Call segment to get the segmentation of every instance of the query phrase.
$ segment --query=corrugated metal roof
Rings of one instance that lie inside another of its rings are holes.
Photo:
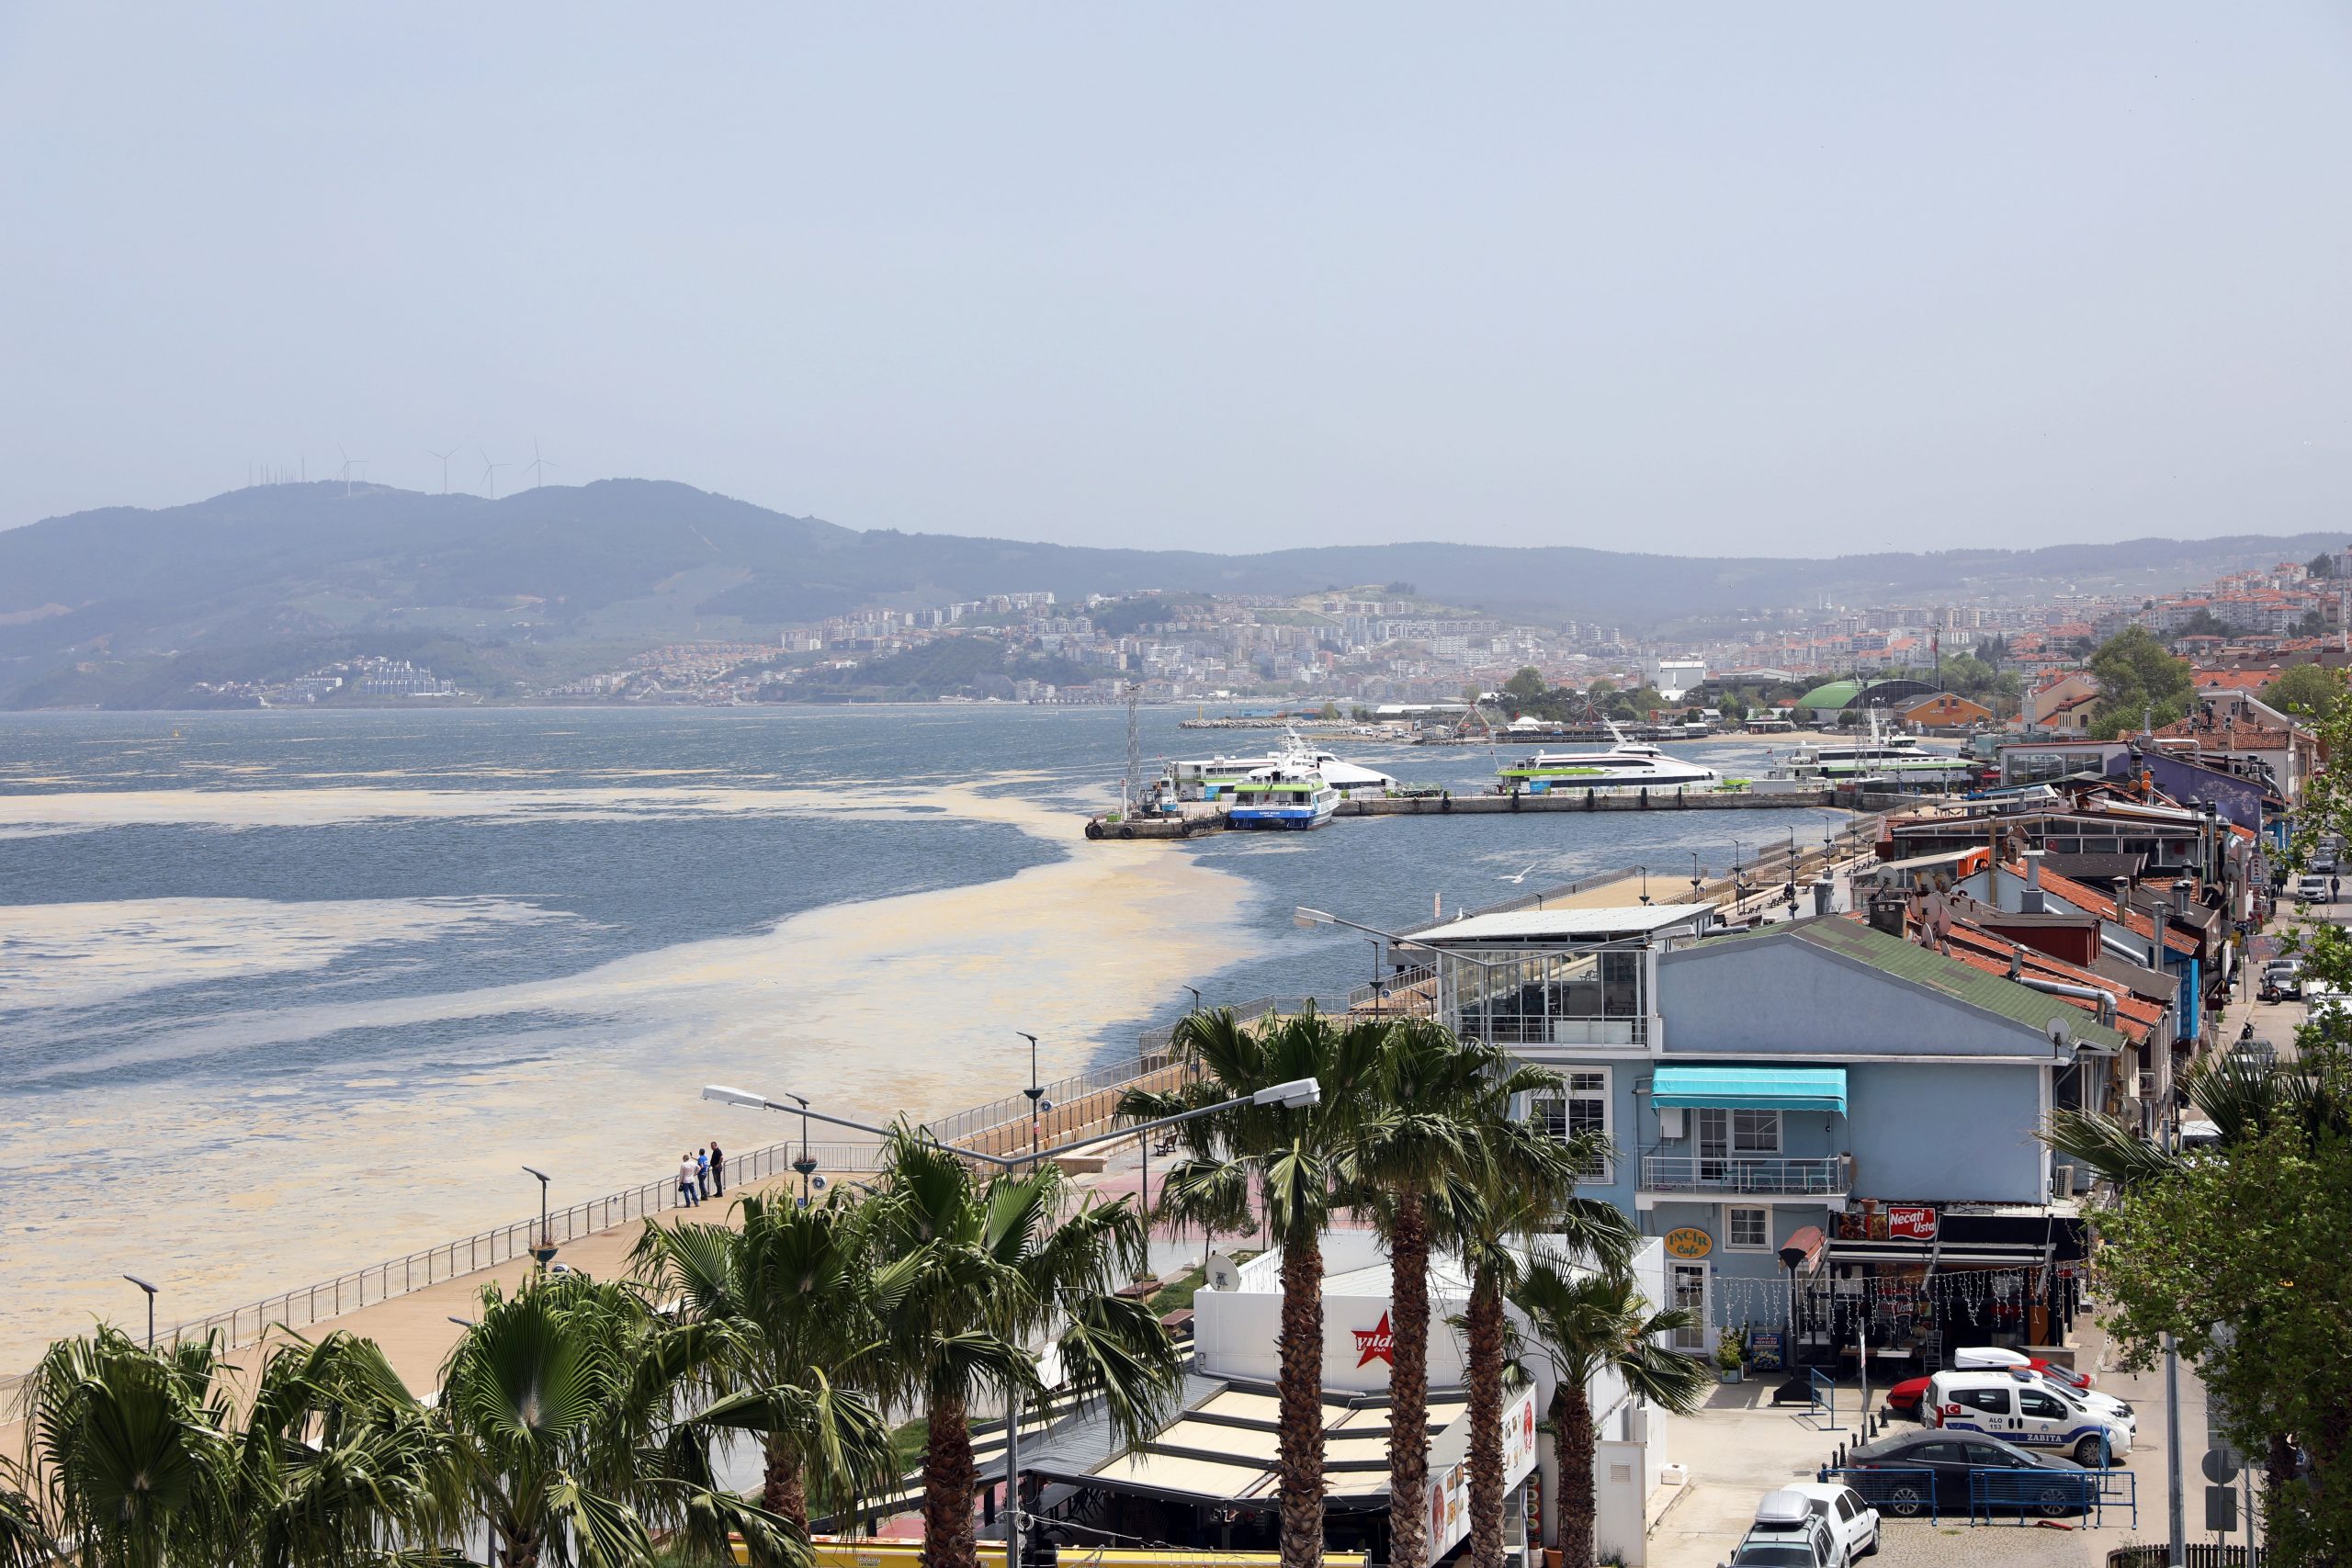
[[[1416,942],[1453,945],[1496,942],[1517,942],[1548,940],[1596,941],[1651,933],[1713,915],[1713,904],[1656,904],[1598,908],[1517,910],[1474,917],[1426,929],[1414,935]]]
[[[1847,1077],[1845,1067],[1809,1067],[1786,1066],[1735,1066],[1662,1065],[1655,1070],[1652,1099],[1659,1107],[1847,1111]]]
[[[2018,985],[1917,944],[1894,938],[1857,920],[1824,917],[1732,937],[1712,938],[1691,949],[1693,955],[1719,950],[1728,944],[1791,939],[1849,959],[2042,1033],[2052,1017],[2066,1018],[2070,1038],[2117,1049],[2126,1043],[2119,1032],[2083,1015],[2063,999]]]

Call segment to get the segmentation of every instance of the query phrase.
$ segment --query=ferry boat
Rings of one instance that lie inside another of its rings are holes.
[[[1270,768],[1316,772],[1343,797],[1356,793],[1381,794],[1396,786],[1396,779],[1386,773],[1345,761],[1328,750],[1313,748],[1291,729],[1281,750],[1257,756],[1169,761],[1162,774],[1163,793],[1178,800],[1216,800],[1230,796],[1235,787]]]
[[[1723,781],[1717,771],[1670,756],[1656,745],[1627,740],[1612,723],[1609,728],[1615,743],[1604,750],[1541,752],[1498,771],[1504,790],[1522,789],[1530,793],[1551,793],[1567,790],[1675,789],[1684,787],[1713,788]]]
[[[1229,786],[1225,796],[1232,801],[1226,813],[1228,826],[1235,829],[1315,829],[1331,821],[1342,795],[1315,769],[1279,765],[1257,770],[1251,776]]]
[[[1970,757],[1924,750],[1917,737],[1883,732],[1879,715],[1871,713],[1870,736],[1855,740],[1799,745],[1756,785],[1761,793],[1784,792],[1864,782],[1887,791],[1929,793],[1967,788],[1976,782],[1980,766]]]

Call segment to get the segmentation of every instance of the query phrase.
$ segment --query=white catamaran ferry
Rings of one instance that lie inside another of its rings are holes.
[[[1871,713],[1871,734],[1854,740],[1799,745],[1758,783],[1759,791],[1808,789],[1866,779],[1883,782],[1896,790],[1927,791],[1965,788],[1974,782],[1977,765],[1971,758],[1923,749],[1917,736],[1883,732],[1879,714]]]
[[[1312,767],[1295,768],[1280,764],[1258,770],[1247,778],[1227,787],[1223,796],[1232,802],[1226,812],[1228,826],[1237,829],[1315,829],[1331,820],[1341,799],[1341,793]]]
[[[1358,793],[1379,795],[1396,786],[1393,776],[1343,761],[1329,751],[1312,748],[1294,731],[1287,733],[1283,750],[1251,757],[1223,757],[1167,762],[1162,777],[1163,792],[1180,801],[1228,799],[1237,786],[1271,768],[1316,773],[1343,797]]]
[[[1626,740],[1613,722],[1608,726],[1614,743],[1605,750],[1540,752],[1498,772],[1503,788],[1536,793],[1635,789],[1713,788],[1723,781],[1719,772],[1668,754],[1657,746]]]

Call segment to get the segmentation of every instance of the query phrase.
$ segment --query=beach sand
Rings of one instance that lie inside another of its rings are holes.
[[[1190,980],[1244,955],[1243,880],[1155,844],[1080,845],[1078,818],[977,784],[903,793],[692,788],[506,792],[379,790],[174,791],[0,797],[0,831],[67,832],[141,820],[228,826],[511,810],[571,815],[788,810],[881,817],[916,810],[1006,825],[1076,852],[993,883],[820,908],[752,933],[676,944],[551,980],[377,1002],[321,1003],[220,1025],[193,1022],[135,1050],[217,1051],[207,1029],[236,1030],[233,1044],[289,1052],[334,1029],[396,1023],[441,1032],[480,1068],[413,1084],[399,1065],[248,1090],[192,1091],[185,1083],[20,1099],[0,1140],[0,1156],[20,1172],[96,1146],[114,1153],[64,1168],[11,1207],[0,1263],[0,1371],[27,1365],[47,1338],[143,1311],[126,1269],[165,1284],[162,1322],[182,1321],[521,1218],[535,1201],[525,1162],[553,1173],[558,1206],[663,1177],[683,1149],[718,1139],[736,1154],[794,1135],[783,1118],[700,1101],[704,1083],[742,1084],[780,1099],[788,1089],[848,1115],[936,1114],[1017,1091],[1028,1079],[1027,1030],[1040,1036],[1040,1071],[1050,1078],[1132,1047],[1134,1024]],[[255,903],[248,938],[232,909],[189,911],[223,948],[204,961],[233,967],[241,941],[311,955],[281,928],[284,906]],[[120,917],[146,926],[159,963],[185,962],[183,931],[147,908]],[[516,1050],[498,1048],[509,1014],[536,1021]],[[520,918],[458,900],[456,919]],[[87,984],[125,983],[119,972],[99,972]]]

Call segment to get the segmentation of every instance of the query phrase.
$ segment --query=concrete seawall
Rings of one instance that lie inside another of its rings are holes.
[[[1833,806],[1832,791],[1825,790],[1767,794],[1739,792],[1574,794],[1468,795],[1450,796],[1367,797],[1344,800],[1336,810],[1339,817],[1634,811],[1786,809]]]

